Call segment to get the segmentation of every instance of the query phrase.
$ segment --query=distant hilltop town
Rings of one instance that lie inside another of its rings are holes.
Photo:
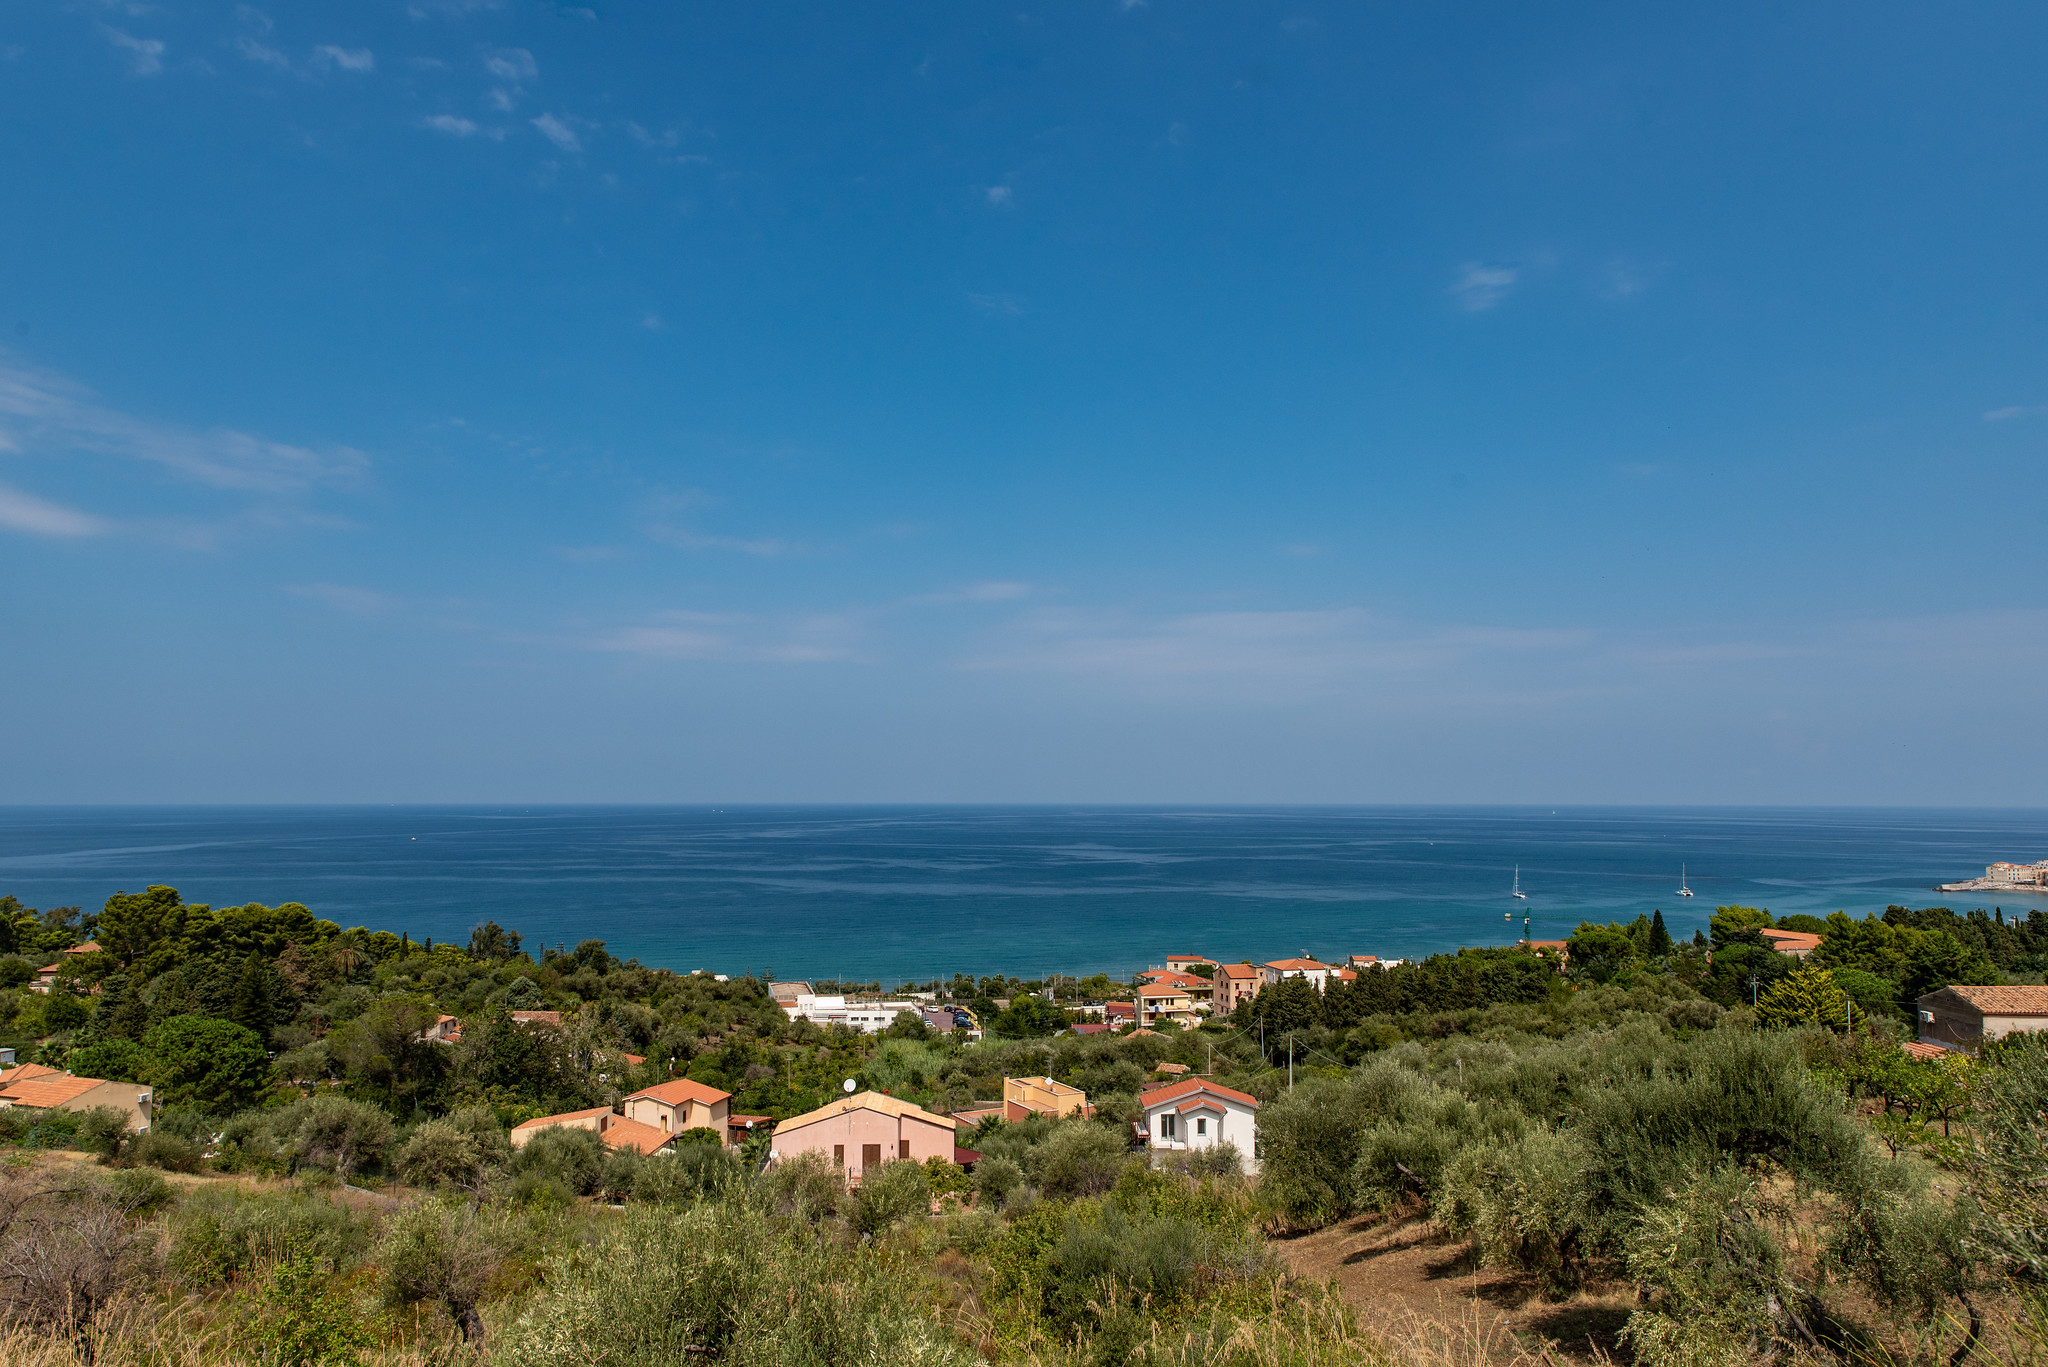
[[[1983,878],[1936,886],[1936,892],[2048,892],[2048,859],[2029,864],[2023,864],[2001,861],[1988,865]]]

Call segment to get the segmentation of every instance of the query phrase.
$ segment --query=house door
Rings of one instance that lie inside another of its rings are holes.
[[[862,1169],[863,1175],[871,1169],[879,1167],[882,1161],[880,1144],[867,1144],[862,1146]]]

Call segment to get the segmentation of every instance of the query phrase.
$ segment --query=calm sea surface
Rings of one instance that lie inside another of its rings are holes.
[[[1987,861],[2048,857],[2048,811],[1940,809],[1256,808],[1251,809],[751,807],[15,808],[0,808],[0,890],[35,906],[101,904],[110,893],[166,882],[196,903],[299,902],[335,921],[449,940],[488,918],[526,934],[529,948],[594,938],[652,965],[736,973],[770,966],[780,976],[904,979],[970,973],[1130,972],[1178,951],[1260,960],[1289,955],[1408,955],[1519,938],[1525,909],[1536,938],[1558,938],[1583,919],[1626,919],[1659,907],[1676,934],[1689,934],[1720,903],[1763,905],[1777,913],[1881,910],[1888,904],[1977,906],[1982,897],[1935,895],[1931,885],[1978,875]],[[1682,862],[1695,898],[1676,897]],[[1509,897],[1517,863],[1527,902]],[[2003,897],[2026,910],[2048,898]]]

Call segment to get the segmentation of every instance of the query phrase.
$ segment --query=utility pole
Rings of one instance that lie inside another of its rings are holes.
[[[1751,977],[1752,997],[1752,1003],[1753,1009],[1757,1006],[1758,1000],[1758,974],[1753,970]]]
[[[1294,1031],[1289,1031],[1289,1080],[1288,1085],[1290,1094],[1294,1088]]]

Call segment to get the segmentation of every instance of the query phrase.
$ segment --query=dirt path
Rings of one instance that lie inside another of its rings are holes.
[[[1504,1360],[1549,1343],[1553,1353],[1588,1362],[1628,1360],[1615,1339],[1628,1316],[1631,1300],[1625,1289],[1582,1292],[1563,1302],[1548,1301],[1526,1279],[1479,1267],[1464,1242],[1444,1240],[1426,1218],[1410,1217],[1363,1217],[1306,1235],[1276,1240],[1273,1247],[1297,1275],[1336,1283],[1344,1297],[1372,1322],[1441,1328],[1445,1342],[1464,1350],[1449,1355],[1468,1362],[1480,1359]]]

